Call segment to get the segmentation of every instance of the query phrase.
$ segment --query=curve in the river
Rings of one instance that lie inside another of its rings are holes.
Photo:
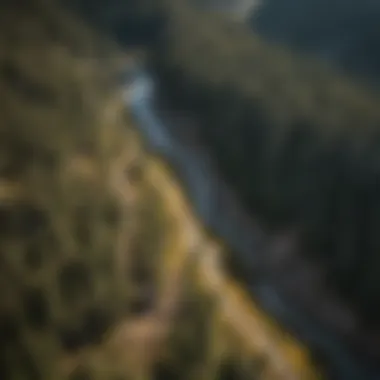
[[[149,149],[162,156],[166,159],[184,184],[189,197],[203,223],[219,236],[229,236],[228,242],[231,249],[238,252],[246,251],[256,251],[261,240],[258,233],[253,233],[252,226],[248,226],[247,222],[231,224],[231,220],[246,220],[246,217],[234,197],[228,193],[226,186],[215,174],[215,169],[204,154],[198,150],[195,154],[194,149],[181,143],[171,132],[176,127],[171,120],[163,120],[157,116],[154,107],[154,87],[152,78],[143,71],[139,71],[125,93],[126,99],[129,104],[138,126],[144,137]],[[245,254],[244,265],[254,271],[255,263],[253,257]],[[223,217],[214,217],[223,215]]]
[[[125,85],[125,100],[132,112],[133,116],[149,150],[165,158],[184,185],[195,210],[205,226],[222,239],[235,255],[235,260],[249,273],[255,273],[255,280],[254,284],[248,284],[248,288],[253,298],[258,301],[262,308],[291,330],[301,339],[326,357],[334,379],[345,380],[379,380],[380,376],[373,373],[363,364],[359,363],[332,334],[292,305],[281,293],[258,273],[260,254],[265,254],[262,236],[258,228],[247,217],[238,202],[217,174],[216,169],[209,161],[206,155],[189,144],[185,144],[173,131],[181,126],[170,124],[174,121],[160,116],[155,106],[155,89],[154,82],[149,73],[140,68],[129,74],[128,81]]]

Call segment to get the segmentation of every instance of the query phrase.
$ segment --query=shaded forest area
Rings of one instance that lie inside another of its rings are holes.
[[[173,12],[167,28],[153,54],[152,65],[168,96],[178,106],[197,114],[203,122],[202,129],[203,138],[214,153],[226,177],[237,190],[253,215],[257,216],[270,230],[292,225],[301,230],[305,253],[325,266],[327,279],[365,318],[367,323],[377,324],[379,316],[376,306],[380,300],[379,262],[378,253],[380,242],[377,232],[380,219],[380,204],[378,194],[378,161],[380,113],[378,97],[367,90],[364,85],[351,83],[344,76],[327,65],[286,53],[284,49],[269,45],[250,33],[248,29],[220,18],[187,11],[183,12],[177,7]]]

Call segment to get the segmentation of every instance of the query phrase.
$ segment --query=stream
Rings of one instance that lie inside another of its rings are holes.
[[[318,322],[295,306],[268,281],[260,272],[260,258],[265,252],[264,234],[244,211],[233,192],[222,179],[214,162],[192,133],[192,121],[174,109],[160,109],[156,97],[154,80],[149,73],[141,67],[129,73],[124,84],[125,89],[124,96],[148,150],[166,160],[182,184],[196,213],[206,228],[223,241],[230,250],[234,259],[245,272],[253,274],[250,282],[249,277],[244,280],[244,285],[249,291],[253,299],[269,314],[307,345],[316,349],[318,356],[322,356],[332,379],[343,380],[380,380],[380,376],[369,370],[366,365],[359,362],[333,334],[322,327]]]

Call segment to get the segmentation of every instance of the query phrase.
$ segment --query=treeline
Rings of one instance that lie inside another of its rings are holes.
[[[379,194],[380,124],[379,99],[359,84],[354,84],[326,65],[293,55],[276,46],[270,46],[242,26],[218,17],[176,9],[172,14],[164,34],[152,55],[152,65],[164,92],[176,106],[194,112],[202,122],[202,137],[216,157],[224,175],[239,193],[247,208],[269,228],[294,225],[301,230],[305,252],[325,266],[327,271],[327,280],[369,321],[376,324],[380,315],[376,307],[380,301],[380,198]]]

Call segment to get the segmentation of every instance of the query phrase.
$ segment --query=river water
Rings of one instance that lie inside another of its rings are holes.
[[[231,251],[231,255],[240,269],[244,269],[247,274],[243,280],[245,288],[249,290],[252,297],[261,307],[304,342],[315,350],[327,367],[332,379],[341,380],[373,380],[380,379],[379,372],[370,370],[353,355],[347,349],[331,331],[322,325],[309,313],[299,307],[266,277],[262,276],[262,261],[264,256],[268,254],[267,237],[255,222],[245,211],[232,190],[223,180],[216,164],[201,143],[196,132],[199,126],[194,118],[168,105],[164,105],[156,91],[154,81],[148,71],[141,67],[130,74],[125,93],[125,99],[132,111],[133,116],[149,150],[165,159],[173,170],[184,188],[195,211],[207,229],[222,240]]]
[[[196,212],[206,228],[221,239],[231,251],[235,262],[248,273],[252,273],[251,280],[245,276],[245,285],[249,290],[253,299],[259,303],[263,309],[292,331],[303,341],[317,350],[326,360],[334,379],[351,380],[363,379],[374,380],[380,377],[371,373],[364,365],[360,365],[332,333],[328,331],[285,297],[260,273],[262,256],[266,254],[265,236],[258,226],[245,212],[234,193],[222,179],[218,172],[218,168],[206,151],[197,140],[195,121],[175,109],[159,108],[152,76],[145,70],[140,68],[129,74],[125,89],[125,100],[131,110],[137,126],[141,133],[148,149],[166,160],[181,182]]]

